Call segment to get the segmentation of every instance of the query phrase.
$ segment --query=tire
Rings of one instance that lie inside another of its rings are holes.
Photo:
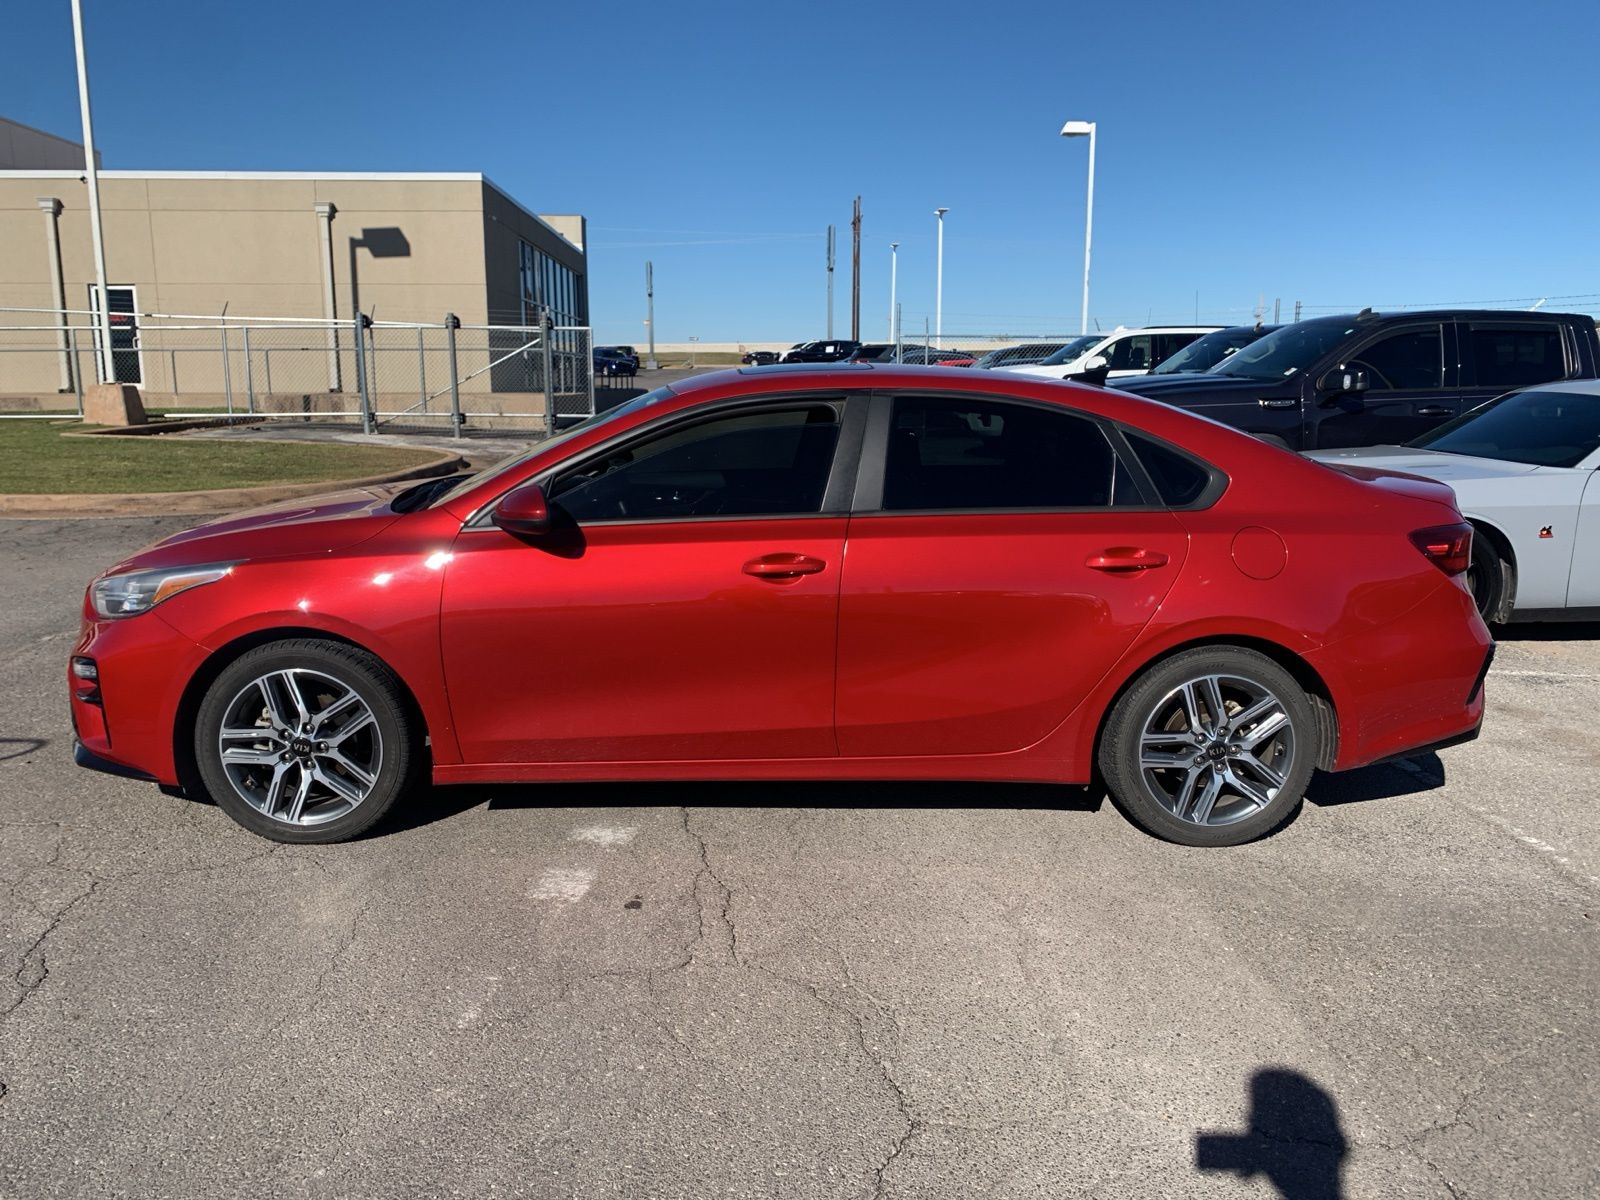
[[[1500,554],[1496,546],[1475,526],[1467,582],[1468,588],[1480,615],[1487,624],[1504,622],[1510,613],[1503,610],[1514,585],[1514,568]]]
[[[381,820],[412,786],[420,760],[418,729],[398,680],[380,660],[363,650],[342,643],[299,638],[273,642],[248,651],[224,668],[207,690],[196,717],[194,758],[207,793],[234,821],[265,838],[288,843],[334,843],[357,837]]]
[[[1101,739],[1099,766],[1113,800],[1135,824],[1159,838],[1189,846],[1234,846],[1265,836],[1288,820],[1298,809],[1320,753],[1319,732],[1311,702],[1295,679],[1271,658],[1243,647],[1213,646],[1182,652],[1149,668],[1119,699],[1107,720]],[[1216,694],[1229,723],[1219,731],[1209,717]],[[1171,757],[1173,767],[1149,767],[1149,759]],[[1205,681],[1217,680],[1214,694]]]

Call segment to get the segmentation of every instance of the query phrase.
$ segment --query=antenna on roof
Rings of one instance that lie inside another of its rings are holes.
[[[1361,310],[1357,315],[1355,319],[1359,322],[1364,321],[1369,321],[1375,319],[1376,315],[1374,311],[1370,306]]]

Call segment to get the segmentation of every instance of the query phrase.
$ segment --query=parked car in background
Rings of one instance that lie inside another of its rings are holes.
[[[630,345],[619,345],[610,348],[627,357],[631,357],[637,361],[640,360],[640,356],[636,348]]]
[[[1194,411],[1296,450],[1403,443],[1511,388],[1600,375],[1600,344],[1592,317],[1549,312],[1460,310],[1377,313],[1369,309],[1357,314],[1311,319],[1283,326],[1198,375],[1153,376],[1119,382],[1122,389]]]
[[[1404,445],[1313,452],[1310,457],[1333,465],[1399,471],[1448,484],[1454,491],[1458,507],[1475,528],[1468,585],[1480,613],[1489,622],[1600,618],[1600,381],[1589,380],[1543,385],[1510,393],[1476,408]]]
[[[849,361],[856,362],[863,362],[894,361],[896,346],[892,343],[868,343],[860,346],[855,353],[851,355]]]
[[[1062,349],[1067,343],[1059,341],[1027,343],[988,351],[977,358],[973,365],[976,369],[990,369],[1001,366],[1016,365],[1026,365],[1039,362]]]
[[[632,377],[637,374],[640,366],[639,359],[618,352],[618,347],[595,347],[592,357],[594,373],[599,376],[613,376]]]
[[[950,349],[942,349],[918,345],[920,346],[902,346],[898,358],[892,352],[886,361],[898,361],[901,365],[970,367],[976,359],[970,352]]]
[[[1091,379],[1096,382],[1145,374],[1153,367],[1202,336],[1221,328],[1216,326],[1164,327],[1133,329],[1120,328],[1085,346],[1082,337],[1036,364],[998,368],[1005,371],[1056,379]]]
[[[1222,329],[1202,336],[1158,364],[1149,374],[1155,375],[1192,374],[1204,372],[1234,353],[1281,326],[1256,324]]]
[[[823,340],[804,343],[785,353],[781,361],[787,363],[828,363],[846,360],[860,348],[861,343],[849,340]]]
[[[769,365],[780,361],[782,356],[780,352],[765,350],[754,350],[744,353],[741,357],[741,363],[748,365]]]
[[[645,779],[972,779],[1105,783],[1124,811],[1152,834],[1195,846],[1233,845],[1268,833],[1296,813],[1314,768],[1343,770],[1477,735],[1492,641],[1460,582],[1471,537],[1445,485],[1383,472],[1333,470],[1190,414],[1121,393],[1011,376],[876,366],[714,373],[642,395],[481,473],[299,499],[171,535],[91,582],[66,677],[79,764],[192,790],[259,835],[290,843],[354,838],[427,784]]]

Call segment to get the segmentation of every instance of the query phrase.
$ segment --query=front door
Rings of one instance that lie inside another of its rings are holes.
[[[1446,357],[1446,335],[1454,332],[1437,321],[1387,330],[1354,349],[1340,367],[1366,372],[1368,390],[1314,396],[1312,416],[1316,424],[1315,448],[1402,444],[1459,413],[1461,393],[1453,356]]]
[[[115,382],[142,385],[143,381],[136,290],[130,286],[108,285],[107,292],[109,299],[107,310],[111,333],[111,354],[112,378]],[[99,288],[91,284],[91,306],[98,315],[99,309]],[[96,346],[100,342],[96,334]]]
[[[1098,423],[1059,408],[974,398],[907,395],[881,401],[863,453],[862,489],[851,525],[840,607],[837,721],[840,754],[847,756],[966,755],[1020,750],[1046,736],[1071,713],[1146,625],[1177,577],[1186,555],[1187,534],[1171,513],[1149,505]]]
[[[467,763],[612,762],[815,757],[834,755],[833,706],[838,594],[845,539],[848,481],[830,478],[846,408],[841,400],[793,400],[668,423],[559,469],[547,484],[553,510],[567,529],[551,537],[522,539],[490,526],[464,528],[453,549],[444,588],[440,630],[446,679],[462,752]]]

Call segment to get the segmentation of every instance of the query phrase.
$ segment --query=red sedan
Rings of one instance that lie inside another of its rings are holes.
[[[400,801],[427,803],[423,783],[652,779],[962,779],[1104,784],[1129,816],[1158,836],[1195,845],[1237,844],[1273,829],[1295,812],[1314,768],[1343,770],[1476,736],[1492,642],[1462,583],[1471,539],[1447,487],[1412,477],[1316,464],[1199,417],[1114,391],[935,368],[836,366],[725,371],[646,394],[484,473],[405,487],[370,488],[238,515],[173,536],[120,563],[90,586],[68,676],[79,763],[206,793],[248,829],[285,842],[330,842],[360,834]]]

